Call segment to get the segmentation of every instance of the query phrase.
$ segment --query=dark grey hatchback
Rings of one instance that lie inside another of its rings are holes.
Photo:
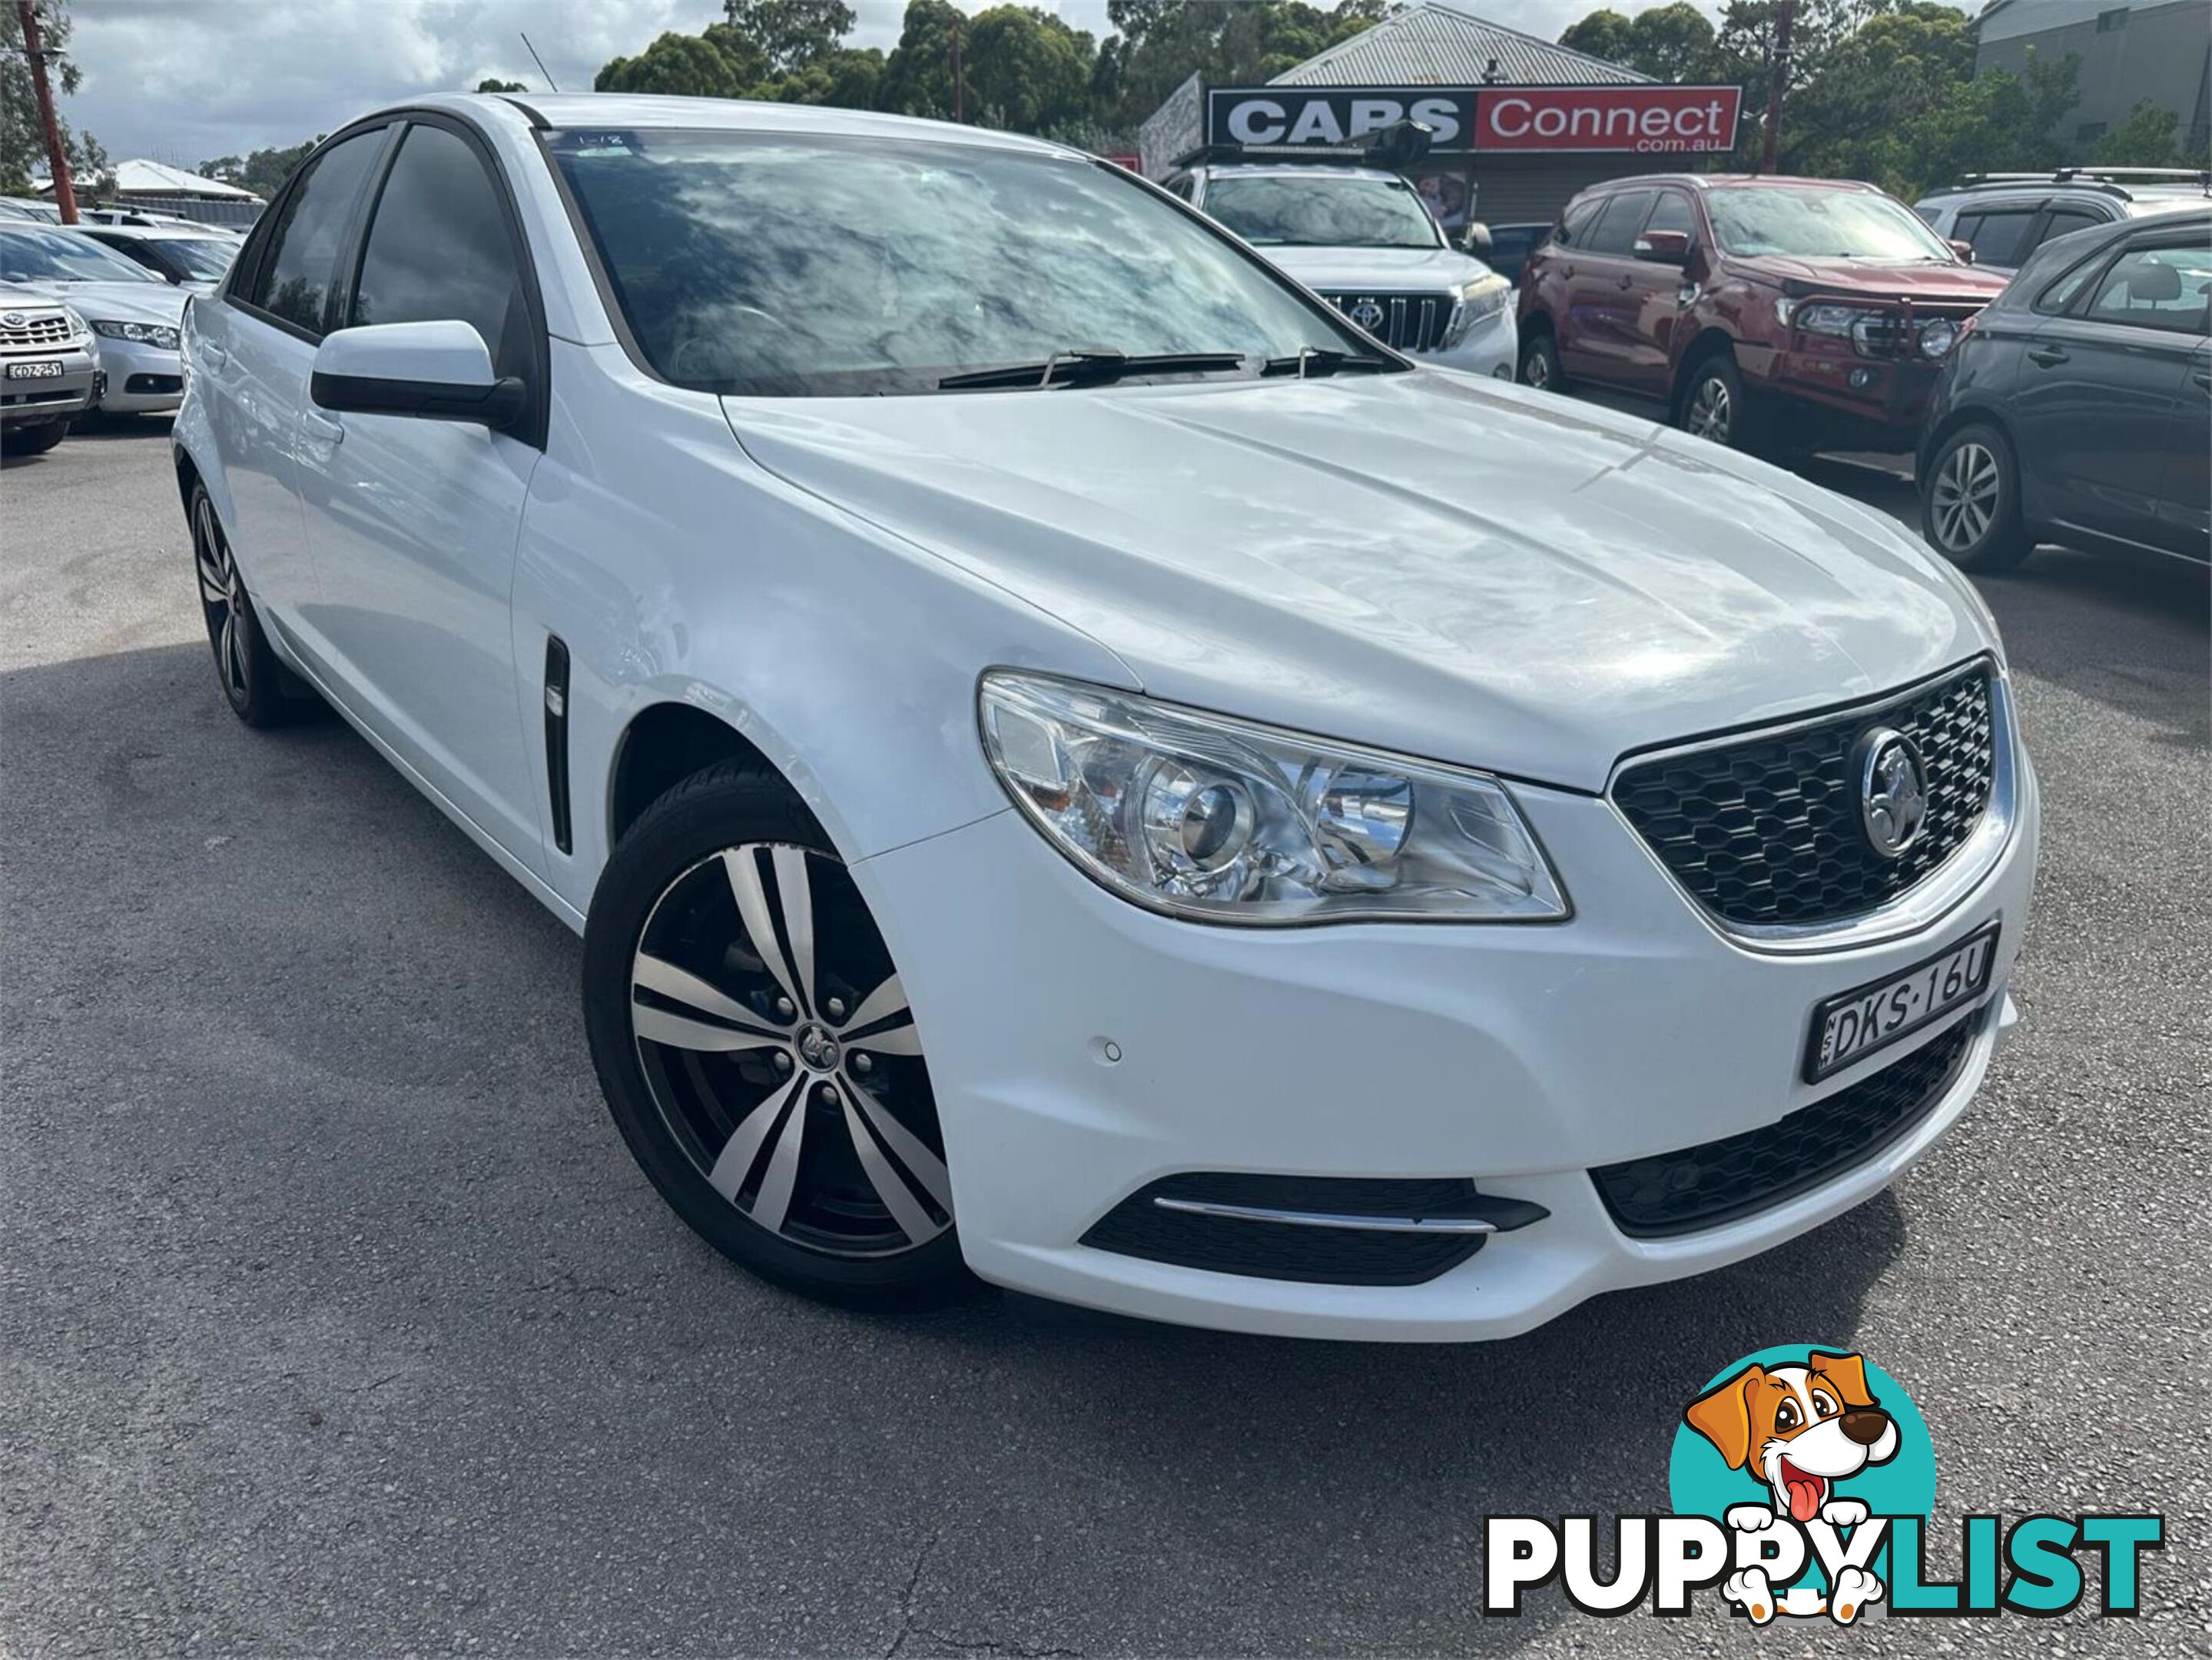
[[[2212,213],[2194,210],[2078,232],[2045,244],[1964,332],[1946,362],[1924,429],[1918,455],[1925,538],[1962,568],[1984,571],[2013,566],[2044,539],[2085,548],[2133,546],[2204,562],[2212,550]]]

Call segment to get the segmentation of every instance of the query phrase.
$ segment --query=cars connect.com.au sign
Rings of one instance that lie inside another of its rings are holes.
[[[1261,147],[1333,147],[1355,143],[1366,134],[1407,119],[1433,128],[1432,149],[1440,152],[1703,152],[1730,150],[1735,145],[1742,92],[1734,86],[1616,85],[1563,88],[1498,87],[1215,88],[1208,90],[1207,142]]]

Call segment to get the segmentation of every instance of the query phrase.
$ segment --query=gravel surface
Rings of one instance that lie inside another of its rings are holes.
[[[810,1306],[751,1280],[694,1242],[634,1170],[598,1098],[576,1007],[579,945],[340,724],[258,736],[223,708],[198,620],[164,433],[154,425],[75,439],[0,483],[0,1652],[1006,1654],[1724,1653],[1843,1641],[1866,1653],[2212,1653],[2207,967],[2212,960],[2206,583],[2193,572],[2046,551],[1984,590],[2006,632],[2047,806],[2039,904],[2015,990],[2027,1018],[1960,1128],[1894,1191],[1766,1257],[1670,1287],[1601,1298],[1523,1340],[1465,1348],[1366,1347],[1230,1337],[1122,1322],[988,1292],[921,1318],[872,1318]],[[1710,1598],[1689,1621],[1584,1619],[1544,1590],[1519,1620],[1479,1616],[1481,1517],[1663,1510],[1668,1449],[1682,1401],[1723,1363],[1771,1342],[1812,1340],[1861,1347],[1913,1389],[1939,1450],[1936,1566],[1954,1561],[1958,1513],[2159,1510],[2170,1523],[2136,1621],[1872,1623],[1852,1635],[1727,1628]],[[1821,480],[1908,514],[1911,489],[1893,475],[1829,464]]]

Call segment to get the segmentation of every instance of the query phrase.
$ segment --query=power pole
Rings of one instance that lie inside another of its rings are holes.
[[[56,112],[33,0],[15,0],[26,55],[32,74],[58,206],[63,223],[74,225],[79,222],[73,183]]]
[[[954,102],[953,119],[956,123],[964,123],[964,84],[962,17],[957,11],[952,20],[951,34],[951,66]]]
[[[1797,0],[1776,0],[1773,38],[1770,68],[1771,82],[1760,172],[1771,175],[1778,169],[1778,146],[1786,84],[1790,72],[1790,40]]]

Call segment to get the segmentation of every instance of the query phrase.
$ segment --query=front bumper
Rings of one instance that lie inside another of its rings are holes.
[[[1409,354],[1419,362],[1510,380],[1517,372],[1518,329],[1513,306],[1510,303],[1492,316],[1477,320],[1455,347],[1436,351]]]
[[[983,1279],[1041,1295],[1150,1318],[1258,1333],[1392,1341],[1498,1339],[1531,1329],[1597,1292],[1692,1274],[1765,1250],[1868,1199],[1911,1164],[1965,1110],[2011,1017],[2008,983],[2027,921],[2039,828],[2037,787],[2022,756],[2013,831],[1989,871],[1948,914],[1909,935],[1851,950],[1767,955],[1723,938],[1669,881],[1626,823],[1602,800],[1520,785],[1515,792],[1571,891],[1576,915],[1554,926],[1358,925],[1304,930],[1241,930],[1155,916],[1108,895],[1066,864],[1012,811],[854,866],[901,967],[932,1067],[966,1260]],[[1155,1179],[1203,1171],[1337,1177],[1474,1177],[1483,1193],[1534,1201],[1551,1213],[1425,1283],[1395,1286],[1310,1284],[1225,1274],[1123,1256],[1078,1243],[1100,1216]],[[1610,1219],[1589,1171],[1741,1134],[1865,1079],[1968,1018],[1981,1025],[1950,1085],[1906,1134],[1834,1179],[1734,1223],[1665,1238],[1629,1238]],[[1907,968],[1995,917],[2003,931],[1985,998],[1815,1086],[1798,1081],[1808,1020],[1822,999]]]
[[[106,387],[95,404],[100,412],[110,414],[169,413],[179,408],[183,398],[181,356],[178,350],[160,348],[143,343],[96,336],[96,352],[100,366],[106,376]]]
[[[1856,356],[1845,344],[1821,339],[1810,345],[1739,351],[1739,359],[1754,386],[1783,401],[1781,411],[1802,428],[1805,436],[1843,444],[1855,441],[1871,450],[1906,450],[1913,447],[1942,370],[1942,359]]]
[[[61,350],[38,350],[0,355],[0,363],[60,360],[63,373],[58,377],[9,380],[0,370],[0,429],[16,430],[73,417],[86,408],[94,396],[97,369],[91,356],[77,345]]]

